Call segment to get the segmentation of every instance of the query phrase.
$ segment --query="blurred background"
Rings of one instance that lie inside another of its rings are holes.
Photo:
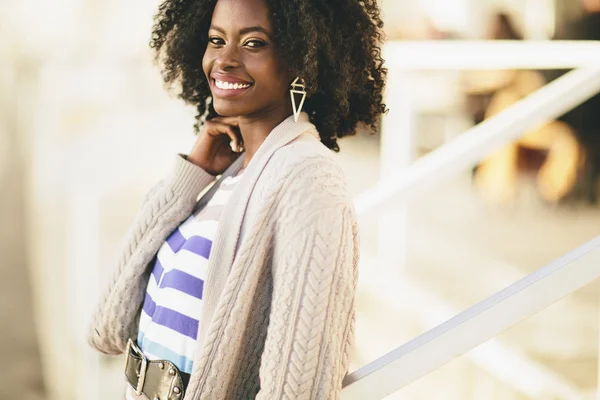
[[[148,42],[157,1],[75,0],[0,0],[0,251],[0,352],[4,359],[0,375],[0,400],[76,400],[121,399],[123,391],[122,358],[97,355],[86,344],[87,324],[116,257],[120,241],[131,222],[145,191],[168,171],[174,153],[189,151],[195,139],[192,130],[194,111],[164,91],[159,71],[152,63]],[[352,362],[353,371],[599,235],[600,207],[597,202],[600,144],[600,115],[595,97],[573,111],[488,152],[481,161],[388,210],[383,217],[361,218],[362,240],[356,347]],[[386,50],[386,56],[421,66],[413,68],[391,68],[387,96],[390,111],[376,136],[364,132],[340,142],[339,160],[347,171],[353,194],[357,196],[379,183],[401,178],[418,159],[435,155],[435,151],[563,74],[564,67],[538,69],[524,65],[515,70],[477,70],[468,63],[487,54],[454,57],[454,67],[445,69],[417,50],[396,54]],[[393,399],[461,400],[476,399],[593,399],[598,385],[599,285],[592,283],[389,397]],[[381,0],[389,43],[454,42],[466,40],[600,40],[600,0]],[[372,277],[389,277],[396,289],[391,293],[374,290]]]

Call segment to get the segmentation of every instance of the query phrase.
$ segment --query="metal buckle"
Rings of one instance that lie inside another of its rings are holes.
[[[136,390],[136,395],[140,396],[142,393],[145,381],[148,364],[148,360],[139,347],[133,342],[130,337],[127,344],[127,358],[132,350],[134,354],[140,357],[142,362],[141,364],[140,371],[138,375],[138,380]]]

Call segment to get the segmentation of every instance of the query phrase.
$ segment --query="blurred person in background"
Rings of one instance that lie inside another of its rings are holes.
[[[166,0],[159,7],[151,43],[161,64],[165,82],[182,89],[178,96],[196,108],[198,138],[189,155],[177,155],[172,172],[145,196],[141,209],[130,229],[110,285],[93,319],[88,342],[106,355],[126,353],[127,399],[338,399],[347,368],[353,335],[354,303],[358,257],[358,230],[345,176],[330,152],[339,150],[337,139],[354,133],[358,123],[373,127],[385,107],[381,102],[386,72],[381,58],[382,26],[376,1],[309,2],[297,0]]]
[[[474,178],[475,185],[485,198],[496,203],[506,203],[515,200],[520,174],[531,170],[535,172],[538,192],[543,200],[549,203],[556,203],[564,199],[575,188],[584,158],[584,153],[573,129],[564,121],[552,121],[542,127],[528,131],[519,139],[503,147],[484,159],[476,168]],[[475,124],[498,114],[545,85],[544,77],[539,71],[517,70],[484,71],[469,75],[468,101]],[[523,40],[522,34],[518,33],[511,19],[507,14],[499,13],[494,18],[491,31],[491,40]]]
[[[598,178],[600,171],[600,95],[596,95],[559,118],[563,122],[573,129],[576,136],[583,149],[584,155],[584,164],[583,173],[578,182],[579,192],[584,195],[587,200],[593,203],[597,203],[598,189]],[[584,12],[572,21],[567,21],[564,25],[557,27],[556,40],[600,40],[600,0],[580,0]],[[545,71],[545,79],[549,82],[561,76],[568,71]]]

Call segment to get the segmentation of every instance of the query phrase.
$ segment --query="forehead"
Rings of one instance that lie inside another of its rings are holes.
[[[266,0],[218,0],[215,7],[212,18],[212,24],[224,28],[237,29],[252,26],[259,26],[270,30],[271,26],[269,10]]]

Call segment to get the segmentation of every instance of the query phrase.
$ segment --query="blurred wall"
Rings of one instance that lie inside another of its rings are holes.
[[[122,365],[119,359],[103,357],[91,350],[85,341],[89,318],[114,264],[119,242],[132,219],[142,195],[168,168],[175,153],[188,150],[194,139],[192,132],[193,110],[174,100],[164,91],[159,72],[152,63],[148,44],[153,14],[159,2],[133,1],[128,2],[85,0],[46,2],[12,0],[2,11],[3,27],[8,33],[9,54],[3,58],[3,68],[11,74],[16,88],[4,109],[12,118],[11,156],[22,164],[22,179],[18,180],[25,193],[25,198],[10,199],[22,207],[8,211],[15,218],[26,213],[27,225],[15,224],[10,241],[2,241],[4,245],[17,249],[26,244],[19,235],[19,225],[26,232],[31,283],[42,365],[49,398],[59,400],[119,398],[122,393]],[[24,150],[22,160],[12,146],[17,141]],[[0,155],[7,146],[1,146],[8,136],[3,134],[0,138]],[[14,285],[15,291],[28,285]],[[11,266],[12,272],[24,269]],[[31,364],[31,371],[40,370]]]
[[[27,155],[18,125],[18,101],[21,97],[17,67],[14,63],[13,53],[9,33],[3,25],[0,11],[0,37],[4,38],[0,43],[0,112],[0,222],[0,253],[2,257],[0,263],[0,317],[2,324],[0,331],[0,352],[6,360],[0,376],[0,399],[38,400],[43,398],[43,387],[41,367],[38,350],[37,331],[33,316],[32,296],[27,265],[26,211],[24,206],[25,192],[25,167]]]

